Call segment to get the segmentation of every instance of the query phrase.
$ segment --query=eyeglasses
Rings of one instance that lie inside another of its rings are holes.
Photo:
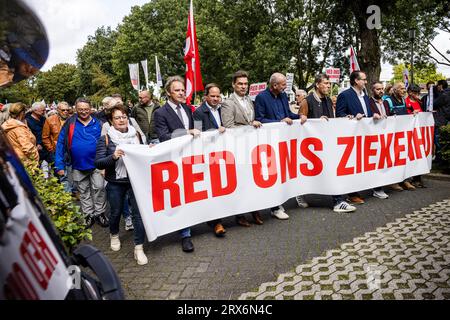
[[[126,120],[129,118],[125,115],[121,116],[114,116],[113,119],[116,120],[120,120],[121,119]]]
[[[61,112],[68,112],[71,110],[69,109],[60,109]]]

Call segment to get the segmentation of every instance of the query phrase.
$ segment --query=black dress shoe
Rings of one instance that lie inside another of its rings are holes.
[[[194,250],[194,246],[192,242],[190,237],[187,237],[182,239],[182,250],[185,252],[193,252]]]
[[[107,217],[103,214],[101,214],[96,216],[95,215],[95,220],[101,227],[105,228],[109,227],[109,221]]]

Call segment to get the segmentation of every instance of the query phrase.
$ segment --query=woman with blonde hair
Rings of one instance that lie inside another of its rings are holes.
[[[36,145],[36,138],[28,127],[25,122],[26,105],[22,103],[15,103],[10,106],[9,110],[10,118],[1,125],[1,126],[17,155],[26,167],[31,166],[33,162],[38,163],[39,159],[39,154]]]

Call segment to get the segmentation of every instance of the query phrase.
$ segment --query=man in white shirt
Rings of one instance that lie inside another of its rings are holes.
[[[194,128],[194,122],[191,109],[186,104],[186,96],[185,83],[183,78],[177,76],[168,78],[165,88],[167,94],[169,98],[166,104],[162,107],[155,111],[155,127],[159,140],[163,142],[179,136],[190,134],[196,137],[200,136],[201,132]],[[184,252],[191,252],[195,250],[191,239],[191,232],[190,228],[186,228],[180,231],[182,242],[182,248]]]
[[[356,118],[354,119],[360,120],[365,117],[372,117],[373,115],[372,111],[370,108],[370,102],[368,97],[364,92],[367,81],[367,77],[364,71],[354,71],[350,76],[350,80],[351,88],[344,91],[338,96],[336,106],[336,117],[347,117],[350,119]],[[359,193],[349,193],[349,199],[352,204],[363,204],[364,200]]]
[[[221,108],[220,104],[221,100],[221,90],[217,84],[212,83],[205,86],[205,100],[201,106],[195,111],[193,115],[194,119],[194,127],[203,131],[219,130],[220,133],[224,133],[225,129],[222,125]],[[221,218],[207,223],[212,227],[213,227],[214,233],[217,237],[222,237],[226,234],[226,230],[222,224]]]
[[[234,91],[222,104],[221,109],[222,123],[225,128],[235,128],[243,126],[252,126],[255,128],[259,128],[262,126],[261,122],[255,120],[255,114],[253,102],[247,95],[249,86],[248,77],[248,73],[244,71],[238,71],[233,75],[232,84]],[[237,223],[242,226],[246,227],[250,227],[251,225],[243,214],[236,216]],[[263,221],[258,211],[254,211],[252,215],[256,224],[262,225]]]

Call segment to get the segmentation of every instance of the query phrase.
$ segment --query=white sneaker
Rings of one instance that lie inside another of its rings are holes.
[[[144,252],[143,247],[143,245],[136,245],[134,251],[134,257],[138,264],[139,265],[145,265],[148,263],[148,259]]]
[[[373,196],[380,199],[388,199],[389,197],[383,190],[379,190],[379,191],[374,190],[373,192]]]
[[[303,196],[297,196],[296,199],[298,206],[298,207],[303,208],[307,208],[309,207],[308,203],[304,200]]]
[[[125,230],[127,231],[134,230],[134,227],[132,222],[132,218],[133,217],[129,216],[125,219]]]
[[[119,235],[110,235],[110,246],[112,251],[116,251],[116,252],[120,250],[121,248],[121,243],[119,237]]]
[[[333,211],[339,213],[346,213],[356,211],[356,207],[353,206],[344,201],[341,202],[335,206],[334,205]]]
[[[276,218],[281,220],[285,220],[289,219],[289,215],[287,215],[283,207],[281,206],[279,206],[277,210],[271,212],[272,216],[276,217]]]

